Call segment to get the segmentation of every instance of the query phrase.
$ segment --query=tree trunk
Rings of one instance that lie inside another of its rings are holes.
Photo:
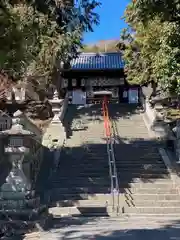
[[[156,96],[157,88],[157,83],[153,81],[151,83],[152,92],[150,96],[150,99],[153,99],[151,98]]]

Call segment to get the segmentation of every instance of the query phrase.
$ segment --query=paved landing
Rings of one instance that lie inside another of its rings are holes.
[[[71,240],[115,240],[113,239],[122,240],[159,240],[180,240],[180,225],[179,220],[165,221],[160,220],[158,221],[149,221],[146,219],[131,218],[127,219],[121,218],[123,219],[95,218],[89,219],[81,218],[72,219],[63,219],[60,221],[56,221],[57,226],[53,229],[48,232],[39,233],[27,235],[26,240]]]

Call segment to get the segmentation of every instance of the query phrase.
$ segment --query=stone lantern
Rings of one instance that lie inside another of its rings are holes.
[[[63,101],[63,99],[59,99],[58,92],[59,91],[55,90],[54,95],[52,100],[50,100],[50,102],[52,105],[52,111],[54,115],[52,122],[53,123],[59,123],[60,121],[61,106]]]
[[[4,152],[11,165],[11,168],[5,182],[1,187],[0,192],[0,204],[1,212],[0,221],[5,216],[16,221],[16,225],[14,229],[13,221],[5,221],[3,226],[4,236],[14,236],[19,229],[21,229],[21,233],[25,234],[26,230],[31,230],[37,228],[40,230],[47,228],[51,222],[51,216],[48,212],[48,206],[44,204],[43,206],[40,201],[40,196],[36,193],[32,183],[30,169],[31,161],[31,151],[35,140],[33,139],[34,135],[33,133],[24,129],[20,122],[21,111],[17,111],[14,116],[11,129],[3,131],[1,135],[5,143]],[[28,154],[30,157],[26,158]],[[23,223],[26,222],[26,225]]]
[[[4,151],[11,165],[11,168],[9,173],[4,184],[1,186],[1,190],[0,195],[1,199],[7,199],[11,200],[16,199],[23,199],[30,193],[31,189],[31,182],[27,173],[28,171],[25,174],[25,170],[23,166],[23,162],[25,157],[30,151],[30,145],[33,143],[30,141],[34,135],[32,132],[23,129],[23,127],[20,123],[20,119],[19,117],[21,113],[22,112],[18,111],[14,114],[14,118],[12,121],[12,125],[11,129],[6,130],[1,133],[1,137],[4,139],[5,145]],[[28,167],[27,170],[29,170]]]

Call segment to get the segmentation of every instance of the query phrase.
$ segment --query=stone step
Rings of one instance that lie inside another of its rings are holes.
[[[109,216],[109,212],[112,212],[112,208],[111,207],[107,207],[102,205],[95,205],[93,206],[72,207],[58,207],[50,208],[48,212],[54,216],[77,216],[90,217],[94,216],[94,217],[98,216],[99,217],[105,217]]]
[[[178,194],[141,194],[137,193],[132,195],[130,194],[126,194],[125,197],[126,200],[143,201],[149,200],[158,201],[165,201],[165,200],[169,201],[173,200],[171,201],[177,201],[175,200],[179,201],[180,199],[180,195]]]
[[[117,168],[117,170],[118,174],[122,173],[125,174],[123,173],[132,174],[157,174],[161,175],[164,174],[168,174],[170,173],[166,170],[168,169],[162,169],[158,168],[154,169],[145,169],[131,168],[133,169],[129,168]],[[100,172],[98,173],[105,172],[109,172],[109,167],[106,168],[100,167],[96,169],[95,170],[92,166],[92,168],[84,168],[83,171],[85,173],[93,173]]]
[[[138,177],[143,180],[145,181],[143,182],[150,180],[150,178],[153,182],[153,179],[170,179],[170,175],[166,173],[157,172],[147,173],[131,172],[133,173],[127,172],[121,172],[123,173],[118,173],[119,180],[120,179],[123,183],[123,180],[130,179],[138,178]]]
[[[150,182],[145,182],[137,183],[139,182],[134,183],[130,183],[128,184],[130,188],[139,188],[137,189],[141,188],[139,189],[144,188],[158,188],[163,189],[170,188],[174,188],[174,185],[172,181],[170,180],[166,180],[168,181]],[[125,189],[123,188],[127,188],[127,183],[119,182],[119,187]]]
[[[147,214],[131,213],[126,213],[124,214],[123,215],[123,216],[129,219],[134,222],[134,221],[138,222],[139,220],[144,222],[146,225],[147,227],[146,219],[148,223],[149,222],[158,223],[163,223],[163,225],[164,227],[164,223],[166,225],[165,223],[167,223],[167,225],[173,221],[178,221],[179,219],[179,215],[175,213],[169,214],[171,213],[167,214],[169,213],[163,214]]]
[[[126,154],[125,156],[123,152],[123,157],[122,154],[123,150],[122,152],[114,152],[114,154],[116,158],[116,162],[121,162],[125,164],[126,163],[151,163],[149,164],[158,163],[163,163],[162,159],[156,156],[152,157],[154,156],[148,156],[146,155],[142,157],[142,154],[132,153],[126,153]]]
[[[92,182],[88,181],[90,182],[75,181],[71,182],[70,181],[68,182],[56,181],[52,180],[52,183],[51,181],[50,185],[52,188],[56,188],[57,186],[57,188],[61,187],[66,188],[77,188],[75,187],[81,188],[85,188],[102,187],[109,188],[111,184],[110,181],[110,180],[106,182],[102,182],[98,183]]]
[[[128,186],[134,186],[134,184],[139,184],[136,186],[147,184],[166,184],[173,184],[173,183],[169,176],[169,178],[161,178],[161,176],[159,176],[159,178],[150,179],[136,178],[137,177],[133,178],[130,175],[130,178],[125,178],[123,179],[120,174],[119,179],[119,185],[123,187],[123,186],[127,187]],[[110,181],[110,180],[109,176],[104,176],[100,177],[94,176],[91,178],[92,177],[82,176],[76,176],[76,178],[72,178],[70,179],[69,175],[67,176],[61,176],[59,175],[54,177],[56,179],[52,179],[52,181],[63,182],[68,182],[72,183],[72,181],[75,182],[77,181],[78,183],[94,182],[101,183]]]
[[[92,166],[97,165],[99,166],[104,165],[104,166],[108,165],[108,158],[106,157],[107,158],[102,158],[101,160],[96,158],[92,159],[86,158],[84,156],[85,159],[76,160],[64,162],[61,162],[60,166],[67,167],[72,165],[72,167],[77,167],[78,169],[80,165],[84,166],[88,165]]]
[[[68,184],[77,185],[77,186],[81,185],[85,186],[86,185],[93,185],[91,186],[98,185],[104,185],[102,184],[109,185],[110,183],[110,178],[109,176],[102,178],[99,179],[99,181],[95,178],[79,178],[77,175],[75,178],[71,179],[69,177],[65,178],[63,178],[60,176],[55,176],[51,179],[51,183],[56,184],[62,184],[60,185]]]
[[[112,206],[113,203],[112,198],[113,197],[105,197],[101,199],[86,199],[73,201],[71,200],[66,200],[60,201],[56,203],[56,206],[61,207],[66,207],[79,206],[83,207],[94,206]]]
[[[107,151],[106,154],[98,153],[100,154],[93,154],[95,155],[91,154],[87,154],[85,155],[86,159],[90,159],[94,160],[97,159],[101,160],[102,159],[106,159],[108,156]]]
[[[122,157],[122,152],[120,156],[120,153],[115,152],[116,162],[118,163],[129,164],[133,163],[146,164],[153,164],[151,165],[158,164],[163,164],[164,166],[164,163],[162,159],[160,158],[155,157],[151,156],[147,157],[147,155],[143,156],[139,154],[133,153],[130,155],[130,152],[128,153],[129,155],[123,155]]]
[[[90,146],[90,149],[87,145],[87,149],[85,155],[88,157],[107,157],[107,148],[105,143],[105,149],[104,149],[97,147],[94,149],[93,150]]]
[[[49,192],[48,192],[46,197],[53,201],[55,200],[56,202],[61,201],[69,200],[71,201],[88,200],[88,199],[91,200],[97,201],[95,200],[104,201],[109,200],[109,202],[112,198],[112,195],[110,193],[104,194],[100,193],[92,194],[83,193],[79,194],[75,194],[67,193],[62,195],[61,193],[56,190],[58,189],[53,189]]]
[[[76,179],[87,178],[85,179],[95,178],[99,176],[102,176],[102,178],[109,178],[109,173],[108,171],[92,172],[76,172],[78,173],[71,171],[70,170],[69,174],[63,173],[57,173],[61,175],[60,177],[64,178],[68,178],[66,179],[70,178],[76,180]]]
[[[111,190],[110,187],[103,187],[96,186],[92,187],[89,187],[91,188],[85,187],[81,187],[83,188],[77,187],[72,188],[70,187],[64,188],[66,187],[57,188],[56,191],[57,192],[60,194],[65,194],[69,193],[73,194],[77,194],[77,195],[85,193],[89,194],[100,193],[110,193]]]
[[[123,155],[125,159],[127,158],[132,159],[132,156],[131,156],[129,151],[130,149],[132,154],[133,152],[133,157],[140,156],[140,159],[151,157],[159,159],[161,159],[159,152],[153,150],[151,146],[147,145],[145,145],[137,144],[136,149],[134,144],[134,147],[129,147],[128,144],[115,144],[114,147],[114,152],[118,154],[123,152]],[[157,149],[155,145],[153,148]],[[131,139],[128,140],[132,141]],[[125,156],[124,154],[125,152]],[[122,158],[122,155],[121,156]]]
[[[94,175],[105,176],[109,175],[109,170],[108,168],[104,169],[106,168],[100,168],[99,170],[99,167],[96,169],[81,168],[77,169],[70,169],[68,172],[68,169],[63,168],[62,170],[58,171],[58,174],[62,176],[66,176],[64,175],[70,176],[75,178],[82,175],[87,175],[85,176],[91,175],[96,176]]]
[[[59,175],[59,172],[57,176],[54,176],[54,178],[52,178],[52,182],[55,178],[55,181],[70,182],[75,181],[83,183],[84,182],[92,182],[90,181],[94,182],[93,181],[98,183],[99,182],[104,182],[104,181],[106,182],[110,180],[109,176],[103,176],[101,177],[97,176],[96,178],[96,176],[92,178],[90,176],[89,178],[86,176],[77,176],[76,179],[72,178],[68,175],[67,176],[63,176]]]
[[[133,223],[134,225],[134,221],[138,220],[138,219],[143,221],[145,224],[148,223],[161,223],[164,225],[165,221],[167,224],[171,222],[171,220],[179,220],[179,217],[174,214],[169,214],[168,217],[161,214],[156,215],[154,214],[148,215],[148,218],[146,222],[146,216],[141,215],[137,214],[138,215],[133,214],[129,215],[130,216],[123,214],[122,215],[109,218],[109,217],[101,217],[95,219],[92,217],[81,217],[81,219],[80,219],[77,217],[65,217],[61,219],[61,223],[65,226],[74,225],[75,222],[81,223],[88,222],[88,224],[82,225],[80,223],[80,230],[84,227],[86,228],[89,227],[91,228],[93,224],[95,227],[101,225],[106,226],[106,224],[110,226],[109,224],[115,224],[119,225],[121,223],[129,223],[127,224]],[[56,222],[56,218],[54,218],[55,220]],[[136,222],[137,224],[139,223],[137,222]],[[77,226],[74,227],[77,228]]]
[[[160,165],[159,167],[158,165],[151,167],[147,165],[137,165],[136,167],[136,164],[132,165],[120,165],[116,164],[116,168],[121,171],[125,170],[126,171],[130,170],[135,172],[144,171],[157,171],[168,172],[168,169],[164,166]]]
[[[139,177],[145,181],[145,179],[156,179],[160,178],[169,179],[170,177],[171,176],[166,173],[162,173],[159,171],[149,173],[131,172],[125,172],[119,173],[118,171],[118,176],[121,182],[122,181],[126,181],[126,179],[131,179]],[[62,178],[69,177],[71,177],[71,179],[76,178],[86,177],[87,178],[92,178],[100,176],[102,173],[102,177],[110,176],[108,171],[99,171],[95,172],[90,171],[90,172],[83,170],[85,171],[79,172],[77,174],[73,171],[69,171],[67,172],[65,171],[61,173],[57,173],[60,174]]]
[[[133,160],[129,161],[123,160],[117,160],[116,158],[115,162],[117,166],[128,167],[134,167],[145,166],[149,167],[153,166],[162,167],[166,168],[166,167],[163,162],[157,162],[151,159],[147,161],[148,160]],[[99,165],[103,164],[104,165],[109,163],[108,157],[100,159],[92,158],[93,159],[88,158],[78,161],[80,160],[75,161],[77,162],[71,161],[65,163],[61,163],[62,166],[69,166],[67,165],[72,164],[72,166],[76,166],[83,165],[81,166],[88,165],[93,166],[95,164]]]
[[[59,173],[59,174],[64,176],[65,172],[66,173],[70,176],[70,175],[74,175],[76,172],[79,176],[79,174],[83,174],[90,173],[94,175],[98,173],[100,174],[103,173],[109,173],[109,166],[96,165],[91,167],[87,166],[83,166],[79,165],[77,168],[77,166],[73,168],[68,169],[68,167],[65,167],[61,166],[61,169],[57,170]],[[149,174],[157,174],[160,176],[164,175],[168,175],[169,177],[169,173],[167,169],[163,168],[157,168],[159,167],[152,169],[134,168],[120,168],[116,166],[117,172],[118,174],[122,174],[123,175],[127,173],[128,175],[132,174],[135,175],[139,175],[144,174],[142,175]]]
[[[129,159],[127,160],[123,158],[124,159],[120,159],[116,157],[116,156],[115,154],[116,159],[116,163],[118,164],[127,165],[127,166],[135,164],[137,165],[141,165],[145,164],[143,165],[157,166],[155,165],[162,166],[160,165],[165,166],[164,162],[162,161],[160,161],[156,159],[150,159],[152,158],[148,159]]]
[[[115,148],[114,153],[117,157],[118,161],[123,161],[123,160],[128,162],[129,161],[137,161],[138,159],[143,161],[154,160],[158,162],[163,162],[162,157],[159,155],[155,153],[153,154],[149,148],[147,148],[147,151],[145,151],[141,148],[137,148],[139,149],[136,151],[129,151],[132,149],[127,149],[127,151],[124,151],[124,148],[120,149],[119,147],[117,151]],[[123,151],[123,156],[122,154]]]
[[[167,170],[165,166],[161,164],[157,165],[155,163],[152,167],[150,164],[131,164],[127,165],[127,164],[116,163],[116,167],[120,170],[129,170],[129,169],[134,171],[143,170],[141,169],[148,170],[163,170],[161,171]],[[71,165],[71,169],[79,169],[79,167],[83,168],[94,169],[96,165],[98,168],[99,165],[99,169],[109,169],[109,163],[108,161],[102,165],[100,164],[94,164],[90,162],[86,163],[79,163],[73,164]],[[64,168],[68,168],[68,165],[60,165]]]
[[[165,178],[161,176],[158,177],[160,178],[145,179],[138,177],[131,178],[128,182],[131,183],[164,183],[162,184],[171,183],[169,182],[173,183],[170,177],[170,176]],[[120,183],[127,183],[127,179],[128,180],[127,178],[124,182],[123,179],[120,178]]]
[[[132,194],[132,195],[136,193],[141,194],[178,194],[178,189],[172,188],[168,188],[168,187],[166,188],[162,188],[164,189],[158,188],[134,188],[128,189],[130,188],[122,189],[128,194]]]
[[[125,163],[132,162],[149,162],[154,163],[154,161],[158,163],[163,163],[162,159],[160,157],[154,156],[150,156],[146,155],[146,154],[142,156],[142,154],[134,153],[129,153],[131,152],[124,153],[123,151],[120,152],[113,151],[116,158],[117,162],[121,162]],[[108,157],[108,153],[106,151],[106,154],[100,154],[102,153],[92,155],[92,154],[84,155],[88,158],[86,159],[91,159],[95,160],[96,158],[103,159],[107,158]],[[123,154],[122,156],[122,152],[123,152]]]
[[[180,215],[180,207],[157,207],[152,206],[148,207],[126,207],[124,210],[125,213],[129,213],[146,214],[175,214]]]
[[[130,183],[126,182],[128,183],[121,183],[120,182],[119,187],[122,191],[122,192],[127,191],[125,192],[129,194],[140,193],[147,193],[151,194],[158,193],[163,193],[165,194],[172,190],[174,192],[178,192],[178,190],[174,188],[174,187],[172,183]],[[93,189],[100,188],[109,189],[111,184],[110,182],[110,178],[108,181],[96,182],[90,182],[92,181],[86,182],[82,182],[81,178],[80,180],[67,181],[53,180],[52,181],[50,185],[51,188],[57,188],[76,189],[76,188],[83,189]]]
[[[128,204],[129,202],[130,206],[141,207],[145,207],[143,206],[150,207],[154,206],[157,207],[180,207],[180,201],[177,200],[173,201],[174,200],[167,201],[169,200],[159,201],[147,200],[143,201],[139,200],[140,201],[125,202]]]

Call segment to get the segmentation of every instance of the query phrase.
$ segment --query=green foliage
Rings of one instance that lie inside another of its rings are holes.
[[[127,8],[125,14],[125,18],[128,24],[129,28],[123,32],[121,41],[126,40],[126,45],[124,51],[124,56],[126,63],[127,78],[130,83],[137,83],[141,84],[153,82],[157,82],[163,89],[170,93],[176,92],[180,92],[179,86],[180,80],[180,23],[179,19],[180,13],[179,1],[173,0],[169,1],[167,0],[163,1],[157,0],[134,0]]]
[[[93,30],[92,26],[99,23],[98,15],[94,12],[94,9],[101,4],[93,0],[85,0],[81,1],[75,6],[65,1],[49,0],[51,1],[35,0],[5,0],[0,2],[0,69],[6,72],[16,80],[22,79],[27,75],[44,75],[48,79],[50,78],[54,68],[57,64],[57,60],[67,62],[77,55],[79,49],[82,45],[82,35],[84,31],[91,31]]]

